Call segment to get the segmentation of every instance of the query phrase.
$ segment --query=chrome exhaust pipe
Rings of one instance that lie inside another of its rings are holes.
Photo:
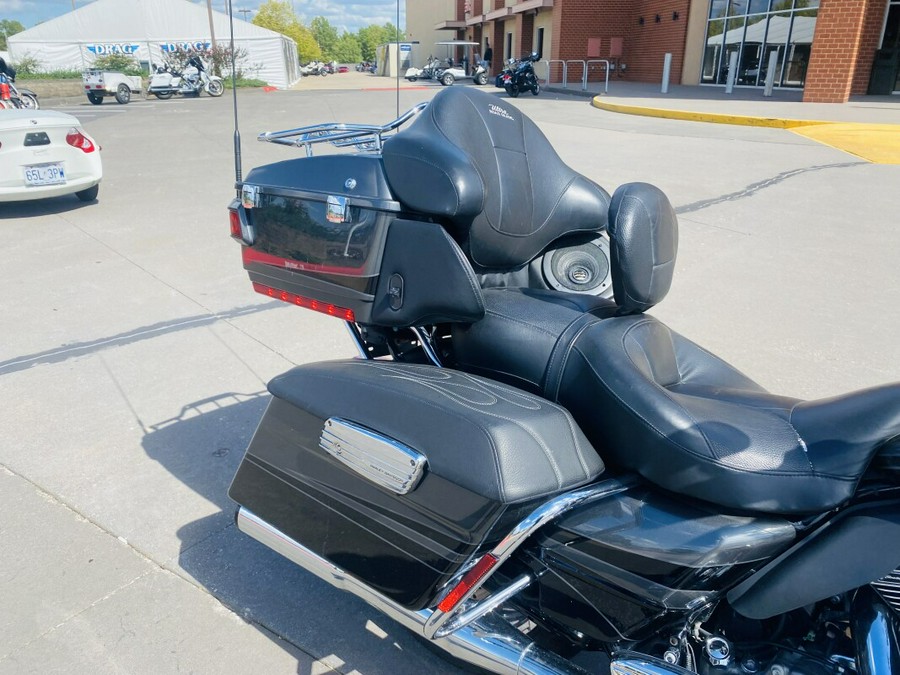
[[[587,675],[586,671],[556,654],[541,648],[508,622],[491,612],[445,637],[429,641],[453,657],[492,672],[505,675]],[[428,609],[413,611],[400,606],[278,530],[245,508],[239,507],[236,517],[237,528],[335,587],[355,594],[371,606],[424,638],[424,628],[433,611]]]

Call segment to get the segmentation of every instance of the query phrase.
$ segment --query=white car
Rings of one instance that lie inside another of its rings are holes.
[[[84,131],[76,117],[58,111],[48,110],[0,109],[0,202],[21,201],[72,194],[82,201],[96,200],[102,175],[100,145]]]

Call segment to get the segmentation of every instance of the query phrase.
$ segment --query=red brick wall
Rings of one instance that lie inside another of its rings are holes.
[[[625,40],[623,61],[627,64],[626,77],[634,81],[661,82],[665,53],[672,53],[672,64],[670,74],[670,83],[680,85],[686,37],[688,13],[690,4],[689,0],[635,0],[628,32]],[[640,16],[644,18],[643,26],[638,23]],[[654,20],[657,15],[661,18],[659,24]],[[673,19],[673,13],[678,13],[678,19]]]
[[[863,25],[856,67],[851,86],[851,94],[858,95],[867,93],[868,85],[876,52],[878,48],[886,10],[884,0],[868,0]]]
[[[609,58],[610,38],[619,36],[624,39],[622,63],[627,65],[625,78],[637,81],[661,81],[664,55],[667,51],[674,54],[670,81],[674,84],[680,83],[681,66],[684,52],[689,0],[595,0],[557,0],[554,6],[553,45],[553,59],[586,60],[588,38],[597,38],[601,40],[600,58]],[[582,75],[581,65],[569,64],[569,82],[578,81]],[[604,74],[603,66],[593,65],[589,75],[589,80],[603,80]],[[678,12],[678,20],[673,20],[673,12]],[[645,18],[643,25],[639,24],[639,17]],[[654,20],[658,13],[660,22]],[[558,67],[555,77],[559,76]]]
[[[857,67],[862,36],[865,29],[868,0],[821,0],[805,84],[803,102],[843,103],[848,101]]]

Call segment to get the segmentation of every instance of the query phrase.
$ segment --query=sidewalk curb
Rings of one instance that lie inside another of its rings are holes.
[[[611,112],[634,115],[702,122],[787,129],[810,126],[834,124],[837,122],[819,120],[807,120],[738,115],[717,113],[690,111],[619,104],[603,101],[600,96],[595,96],[592,100],[592,105],[597,108]]]

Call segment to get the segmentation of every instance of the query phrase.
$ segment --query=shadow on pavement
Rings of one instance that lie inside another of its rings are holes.
[[[56,215],[70,212],[96,205],[97,201],[83,202],[73,194],[54,197],[50,197],[18,202],[0,202],[0,220],[7,219],[36,217],[50,215]]]
[[[227,496],[228,487],[270,396],[265,391],[250,394],[228,393],[186,405],[178,416],[150,427],[142,443],[146,454],[222,511],[183,525],[177,533],[182,545],[177,565],[224,604],[288,652],[298,648],[338,671],[398,675],[428,672],[454,673],[459,671],[421,645],[411,633],[351,595],[330,586],[236,529],[232,518],[237,506]],[[301,664],[297,673],[311,675],[311,671]]]

